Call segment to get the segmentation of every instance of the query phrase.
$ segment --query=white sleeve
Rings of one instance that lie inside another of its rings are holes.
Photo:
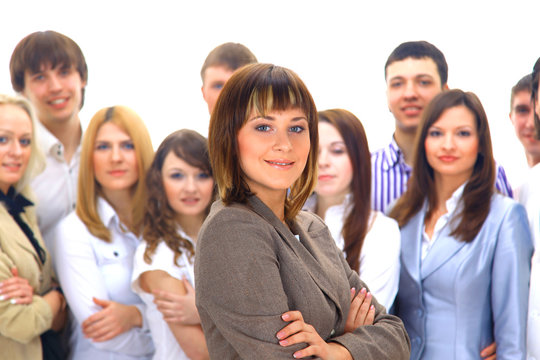
[[[397,222],[381,213],[377,213],[374,223],[366,236],[361,252],[359,277],[368,285],[370,292],[374,295],[378,302],[385,306],[387,310],[391,307],[397,294],[400,270],[400,251],[401,237],[399,228]]]
[[[57,226],[55,239],[54,252],[56,272],[67,302],[77,322],[78,326],[91,315],[102,309],[93,302],[92,297],[105,300],[110,300],[106,287],[96,260],[92,243],[92,236],[75,214],[71,214]],[[128,331],[117,336],[109,341],[101,342],[92,342],[92,345],[99,349],[118,352],[129,355],[144,355],[153,353],[153,344],[148,331],[142,328],[133,328]]]

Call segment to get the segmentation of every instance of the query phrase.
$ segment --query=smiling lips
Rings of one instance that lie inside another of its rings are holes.
[[[111,176],[118,177],[120,177],[127,173],[127,170],[113,170],[108,172]]]
[[[186,204],[187,205],[196,205],[200,200],[199,198],[189,197],[187,198],[183,198],[181,199],[182,203]]]
[[[279,159],[280,160],[265,160],[266,163],[275,168],[280,169],[286,169],[284,170],[291,168],[294,164],[295,162],[287,160],[283,160]]]
[[[2,167],[6,168],[8,171],[15,172],[19,170],[21,168],[22,164],[20,163],[5,163],[7,164],[2,164]]]
[[[322,174],[318,176],[318,181],[327,181],[331,180],[336,176],[326,174]]]
[[[422,107],[417,105],[408,105],[403,107],[402,106],[402,110],[405,115],[410,116],[418,116],[422,111]]]
[[[446,163],[452,162],[458,159],[458,157],[449,155],[445,155],[437,157],[443,162],[448,162]]]

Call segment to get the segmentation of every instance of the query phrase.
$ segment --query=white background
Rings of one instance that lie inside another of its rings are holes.
[[[428,40],[444,51],[449,67],[449,86],[475,92],[483,103],[489,118],[497,160],[504,166],[513,186],[517,185],[526,171],[525,157],[508,118],[510,89],[524,75],[530,72],[540,53],[540,0],[491,1],[469,0],[437,1],[402,0],[380,1],[320,1],[316,0],[232,1],[137,1],[96,0],[92,1],[20,0],[6,4],[4,0],[1,8],[0,35],[0,92],[13,93],[9,77],[9,59],[16,44],[29,33],[40,30],[56,30],[74,39],[84,52],[89,68],[89,81],[81,117],[84,127],[97,109],[117,104],[130,106],[145,120],[156,148],[167,134],[179,128],[193,128],[206,136],[209,116],[201,94],[200,69],[208,52],[221,43],[230,41],[243,43],[252,50],[260,62],[269,62],[291,68],[306,82],[320,110],[339,107],[355,112],[365,126],[372,150],[389,143],[394,124],[386,104],[384,73],[384,64],[391,51],[403,41]]]

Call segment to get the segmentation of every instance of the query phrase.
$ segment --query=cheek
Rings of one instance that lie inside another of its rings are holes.
[[[201,184],[200,190],[201,198],[203,198],[204,199],[206,203],[204,205],[205,208],[212,199],[214,183],[213,181],[206,181],[202,186]]]
[[[181,183],[176,181],[172,181],[168,179],[164,179],[163,184],[164,191],[166,196],[169,203],[170,204],[175,200],[178,194],[181,190]]]

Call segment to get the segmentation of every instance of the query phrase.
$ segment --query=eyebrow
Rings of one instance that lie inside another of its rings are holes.
[[[275,118],[271,116],[267,116],[257,115],[256,116],[248,120],[248,121],[252,121],[258,119],[262,119],[271,121],[275,121]],[[307,118],[304,116],[299,116],[301,117],[296,117],[292,118],[292,121],[297,121],[306,120],[307,122]]]
[[[0,132],[1,132],[8,135],[14,135],[16,134],[12,131],[5,129],[0,128]],[[24,133],[20,135],[22,136],[31,136],[32,133],[31,132],[29,133]]]

